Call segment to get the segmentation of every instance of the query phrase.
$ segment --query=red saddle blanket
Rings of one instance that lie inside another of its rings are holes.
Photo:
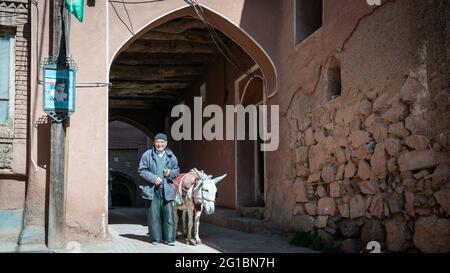
[[[193,187],[195,187],[196,181],[197,183],[198,178],[196,178],[194,184],[191,185],[191,187],[187,187],[184,186],[182,182],[183,182],[183,178],[189,173],[181,173],[174,179],[173,180],[173,184],[175,191],[176,195],[179,195],[180,193],[180,186],[183,185],[183,190],[181,190],[182,195],[183,199],[192,186]],[[192,196],[194,203],[194,207],[196,211],[201,211],[201,203],[197,203],[195,199],[193,194],[192,192]]]

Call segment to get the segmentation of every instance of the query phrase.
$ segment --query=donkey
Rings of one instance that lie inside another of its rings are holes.
[[[207,175],[203,171],[199,171],[195,168],[188,173],[181,174],[174,179],[174,186],[177,197],[174,203],[173,215],[175,230],[175,235],[177,235],[178,217],[177,211],[181,209],[182,213],[183,232],[186,234],[186,243],[191,245],[201,244],[201,240],[199,237],[199,222],[201,214],[204,209],[207,214],[213,214],[215,210],[215,202],[217,190],[216,184],[226,177],[227,174],[217,177],[213,179],[211,175]],[[194,240],[192,240],[191,231],[194,224]],[[188,217],[187,231],[186,228],[186,213]]]

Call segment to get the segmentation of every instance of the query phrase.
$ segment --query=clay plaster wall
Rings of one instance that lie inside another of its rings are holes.
[[[440,120],[449,116],[448,95],[443,74],[435,74],[441,84],[430,87],[434,73],[428,68],[432,61],[429,54],[442,46],[446,39],[438,39],[439,28],[445,29],[445,24],[436,27],[434,34],[424,34],[424,30],[430,31],[428,20],[435,20],[439,10],[445,6],[420,5],[409,1],[396,0],[384,3],[381,7],[371,9],[357,4],[341,6],[325,1],[324,27],[285,56],[292,55],[289,69],[282,65],[281,88],[289,99],[280,102],[287,105],[285,130],[289,132],[281,149],[289,150],[292,157],[285,161],[292,173],[284,173],[285,181],[278,181],[278,191],[271,191],[274,200],[267,212],[272,222],[299,231],[315,230],[324,241],[344,240],[340,248],[345,251],[360,251],[368,241],[378,241],[390,251],[405,251],[416,248],[422,251],[443,252],[450,250],[449,216],[449,165],[448,128]],[[342,95],[330,100],[330,69],[340,65]],[[351,16],[338,16],[353,9]],[[436,55],[447,56],[443,49]],[[304,57],[303,52],[309,53],[309,58]],[[280,215],[280,211],[291,211]]]

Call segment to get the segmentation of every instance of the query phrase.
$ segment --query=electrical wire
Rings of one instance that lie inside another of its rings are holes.
[[[108,0],[111,5],[112,6],[114,11],[119,19],[125,26],[129,32],[133,35],[135,34],[133,32],[123,20],[117,11],[114,5],[113,6],[113,1],[109,0]],[[124,2],[119,2],[122,3]]]
[[[193,7],[197,15],[206,25],[212,39],[218,49],[223,56],[238,70],[250,77],[261,81],[261,79],[257,77],[252,73],[249,73],[241,66],[232,52],[219,35],[216,31],[215,27],[212,26],[205,18],[203,9],[199,3],[195,0],[183,0],[188,4]]]
[[[126,6],[125,1],[122,1],[123,6],[126,12],[128,19],[130,23],[132,33],[134,36],[134,31],[133,24],[130,17],[128,10]]]
[[[200,20],[207,26],[207,29],[216,47],[224,58],[229,62],[238,70],[250,77],[255,78],[260,81],[262,79],[255,77],[253,73],[246,72],[248,71],[240,65],[235,56],[223,40],[216,31],[216,30],[205,18],[203,9],[196,0],[183,0],[187,3],[194,8],[195,11]],[[134,31],[131,19],[125,4],[134,4],[153,3],[159,0],[147,1],[139,1],[135,2],[125,1],[124,0],[120,1],[108,0],[112,6],[115,12],[119,19],[125,26],[132,35],[134,35]],[[113,3],[119,3],[123,4],[129,20],[131,28],[126,24],[117,11]]]
[[[216,47],[219,51],[226,59],[229,62],[238,70],[250,77],[255,78],[260,81],[261,80],[259,77],[255,77],[253,73],[250,73],[244,68],[240,65],[238,60],[223,40],[216,31],[215,27],[212,26],[205,18],[203,9],[197,0],[183,0],[187,3],[194,8],[195,11],[200,20],[207,26],[207,29]],[[123,1],[113,0],[108,0],[112,6],[115,12],[119,19],[126,27],[131,34],[134,35],[134,31],[131,19],[125,4],[139,4],[152,3],[157,2],[162,0],[138,1],[134,2],[122,0]],[[119,3],[123,4],[129,20],[131,28],[126,24],[117,11],[113,3]]]
[[[36,66],[37,80],[37,84],[41,85],[45,82],[39,78],[40,73],[39,72],[40,68],[39,57],[39,30],[40,14],[39,10],[38,3],[37,1],[32,1],[32,3],[36,8],[36,23],[37,21],[36,28],[36,50]],[[75,87],[80,88],[87,88],[102,87],[111,86],[111,83],[93,82],[91,83],[76,83]]]
[[[254,73],[250,73],[245,70],[238,62],[236,57],[230,49],[219,35],[216,30],[205,18],[203,9],[199,3],[195,0],[183,0],[187,3],[194,8],[195,11],[200,20],[207,26],[207,29],[216,47],[224,58],[229,62],[237,69],[246,75],[257,80],[262,80],[258,77],[255,77]],[[142,4],[158,2],[163,0],[136,1],[134,2],[128,1],[108,0],[112,7],[118,18],[131,34],[134,35],[134,30],[132,21],[130,15],[126,6],[128,4]],[[122,3],[127,14],[128,19],[130,26],[122,19],[113,3]],[[110,86],[112,83],[88,83],[93,84],[92,87]],[[39,11],[37,7],[37,1],[31,1],[36,6],[37,10],[37,17],[39,21]],[[92,86],[87,85],[83,85],[79,83],[77,87],[90,87]],[[36,43],[36,52],[38,55],[38,43]],[[38,83],[41,84],[43,83],[38,78]],[[37,40],[38,38],[38,32],[37,34]]]
[[[217,33],[214,26],[213,26],[205,19],[203,9],[201,5],[195,0],[186,0],[184,1],[193,7],[197,15],[207,26],[211,36],[216,46],[224,57],[236,68],[252,79],[256,79],[256,80],[264,82],[264,79],[257,75],[253,73],[249,73],[238,64],[240,62],[234,61],[236,60],[234,55],[228,47]],[[217,42],[221,44],[230,55],[230,58],[223,52]],[[276,93],[275,91],[273,94],[267,95],[266,99],[272,98]],[[264,93],[267,94],[266,84],[263,84],[265,91]],[[229,59],[235,59],[234,60]]]

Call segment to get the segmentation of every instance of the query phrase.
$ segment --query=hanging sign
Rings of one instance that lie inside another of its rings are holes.
[[[57,69],[56,65],[51,64],[49,65],[44,65],[43,70],[44,76],[43,74],[44,84],[43,109],[50,117],[59,122],[63,120],[67,116],[71,115],[75,110],[75,68],[69,67],[62,69]]]

